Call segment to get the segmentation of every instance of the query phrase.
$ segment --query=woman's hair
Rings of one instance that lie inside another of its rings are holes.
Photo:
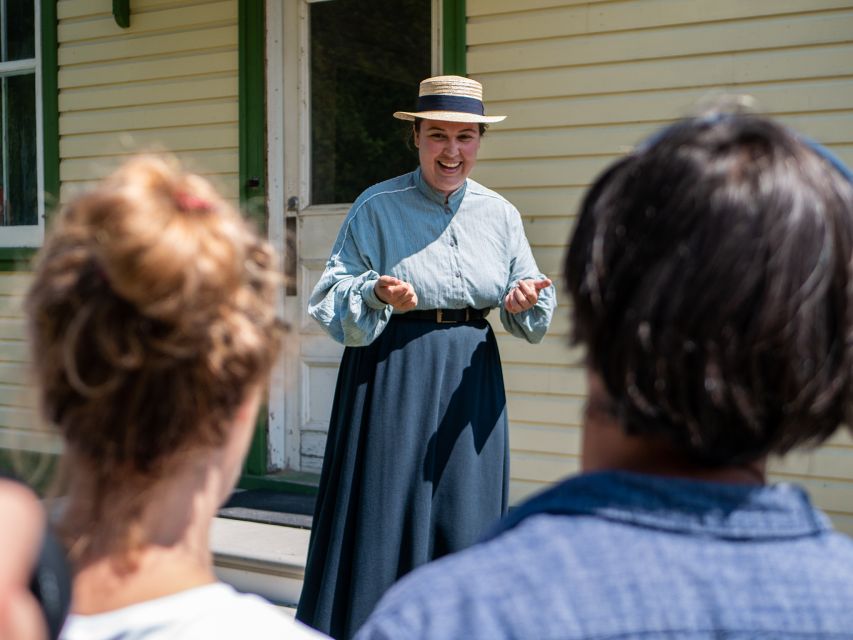
[[[602,378],[611,400],[610,410],[630,434],[665,437],[696,461],[714,465],[752,461],[770,453],[784,453],[797,445],[825,441],[850,414],[853,361],[853,193],[850,182],[809,144],[785,128],[765,118],[748,114],[712,114],[680,121],[604,171],[586,194],[565,262],[564,274],[573,302],[573,341],[586,347],[587,365]]]
[[[38,258],[35,276],[25,302],[42,412],[62,433],[77,470],[93,474],[92,485],[100,498],[133,478],[156,479],[167,470],[167,462],[195,448],[222,445],[230,423],[254,386],[264,383],[280,349],[281,331],[273,306],[278,282],[274,251],[249,228],[237,211],[200,176],[184,173],[168,160],[142,156],[128,162],[91,191],[72,200],[58,216]]]
[[[421,123],[426,119],[417,117],[416,116],[412,125],[412,136],[416,132],[420,132]],[[479,133],[481,137],[484,136],[488,128],[488,124],[484,123],[476,123],[478,126]]]

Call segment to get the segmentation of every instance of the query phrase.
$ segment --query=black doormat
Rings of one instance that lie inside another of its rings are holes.
[[[303,528],[311,528],[312,518],[316,496],[312,495],[289,493],[262,489],[244,490],[237,489],[232,495],[227,502],[217,513],[221,517]]]

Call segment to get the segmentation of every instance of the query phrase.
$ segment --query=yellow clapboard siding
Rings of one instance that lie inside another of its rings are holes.
[[[829,513],[834,528],[843,533],[853,538],[853,516],[847,514],[837,513]]]
[[[65,112],[122,107],[128,107],[184,100],[184,96],[190,95],[197,100],[227,97],[238,98],[238,82],[236,74],[229,72],[224,74],[208,75],[197,77],[138,81],[131,84],[117,84],[99,87],[66,88],[59,94],[59,110]]]
[[[202,24],[213,24],[225,22],[237,22],[237,5],[229,0],[221,2],[209,2],[201,6],[186,5],[182,6],[167,5],[159,10],[139,11],[134,3],[131,14],[131,24],[129,29],[123,29],[117,25],[111,14],[84,21],[62,22],[58,29],[58,38],[61,43],[92,40],[100,38],[131,37],[150,32],[184,30]]]
[[[577,426],[554,425],[511,422],[509,427],[510,435],[510,441],[515,451],[540,452],[563,455],[579,455],[581,446],[581,428]]]
[[[31,408],[27,408],[0,406],[0,431],[4,428],[11,429],[29,431],[49,431],[50,429],[40,418],[37,411]]]
[[[608,164],[614,160],[616,156],[604,155],[596,157],[591,156],[562,158],[529,158],[506,160],[495,159],[479,161],[477,175],[479,180],[499,192],[506,187],[553,186],[563,184],[585,185]]]
[[[809,15],[773,17],[754,20],[671,27],[667,28],[587,35],[567,38],[541,39],[514,44],[486,45],[469,50],[468,63],[471,73],[554,67],[569,64],[574,66],[657,58],[668,58],[727,53],[751,50],[785,48],[848,41],[853,30],[853,10]]]
[[[513,363],[504,365],[503,369],[505,385],[514,391],[535,394],[555,394],[560,395],[569,393],[583,396],[586,392],[586,374],[581,368],[564,366],[544,366],[540,364],[527,364]]]
[[[194,172],[225,173],[234,170],[237,154],[236,150],[223,149],[221,150],[174,153],[175,157],[189,170]],[[107,157],[63,160],[61,167],[63,176],[71,180],[96,179],[104,177],[113,171],[126,158],[119,156]]]
[[[467,42],[469,46],[486,43],[509,42],[527,39],[532,34],[541,39],[592,33],[653,28],[671,25],[714,22],[802,12],[803,0],[776,0],[772,2],[744,2],[740,0],[717,0],[713,2],[686,2],[682,0],[643,0],[643,2],[613,2],[594,5],[568,5],[540,11],[523,11],[475,17],[468,21]],[[811,0],[811,9],[816,11],[849,8],[849,0]]]
[[[501,194],[516,206],[523,216],[550,217],[573,216],[578,212],[585,190],[585,186],[566,186],[527,188],[501,188]]]
[[[517,129],[587,125],[620,124],[627,122],[651,122],[661,124],[693,112],[698,101],[713,95],[705,88],[633,93],[621,93],[560,98],[545,98],[523,102],[517,101],[500,105],[491,110],[512,117],[512,128]],[[739,87],[737,92],[753,96],[763,111],[771,115],[840,110],[849,110],[853,104],[853,82],[842,78],[815,82],[795,82]]]
[[[24,296],[32,280],[31,274],[18,272],[7,272],[5,273],[0,273],[0,295],[9,295]]]
[[[853,435],[848,427],[836,432],[826,443],[828,446],[853,448]]]
[[[135,107],[98,111],[76,112],[62,115],[60,119],[60,135],[84,133],[154,129],[165,127],[194,126],[201,124],[213,124],[237,121],[237,101],[222,99],[174,104],[150,105],[146,107]]]
[[[505,333],[498,336],[499,346],[501,357],[503,363],[534,363],[546,365],[554,365],[569,366],[579,362],[582,355],[581,349],[570,349],[564,336],[547,334],[539,344],[531,344],[522,339],[517,338]]]
[[[239,197],[239,175],[236,173],[219,175],[207,174],[203,172],[197,172],[201,175],[211,181],[218,191],[228,199],[236,202]],[[66,203],[81,193],[94,187],[97,183],[95,180],[81,180],[79,181],[63,181],[60,191],[60,201]]]
[[[567,216],[559,218],[537,217],[524,219],[524,226],[527,237],[531,245],[539,247],[556,247],[561,249],[567,244],[570,233],[573,227],[573,219]]]
[[[58,454],[62,452],[62,444],[61,437],[53,430],[34,430],[23,428],[2,428],[2,421],[0,421],[0,449],[42,452],[50,454]],[[26,469],[28,473],[33,469]]]
[[[155,152],[166,150],[173,152],[219,149],[237,149],[239,145],[239,130],[237,124],[231,122],[216,125],[173,128],[131,132],[115,132],[100,134],[87,134],[63,136],[60,142],[60,155],[65,159],[89,157],[96,153],[100,155],[116,155],[143,152]]]
[[[27,339],[26,330],[23,320],[13,319],[0,319],[0,339],[5,340],[20,340],[22,341]]]
[[[34,410],[37,404],[35,388],[31,386],[11,385],[0,384],[0,405],[24,408]]]
[[[541,491],[546,487],[546,483],[519,480],[511,475],[509,494],[509,501],[511,505],[515,505],[521,502],[535,494]]]
[[[0,340],[0,354],[2,354],[2,360],[6,362],[11,362],[26,363],[29,359],[29,350],[26,342],[17,340]]]
[[[561,0],[468,0],[468,72],[484,83],[489,112],[507,114],[507,121],[495,126],[484,140],[475,177],[517,205],[538,262],[544,271],[559,272],[565,246],[585,189],[597,172],[660,126],[695,110],[697,102],[724,91],[752,95],[762,111],[829,145],[841,158],[853,160],[853,81],[849,63],[853,55],[853,0],[787,0],[747,3],[736,0],[624,0],[592,3]],[[498,334],[508,395],[512,455],[511,501],[517,502],[577,468],[585,387],[580,350],[567,347],[569,303],[561,289],[553,327],[542,345],[531,346],[506,334],[495,317],[490,319]],[[819,505],[830,510],[834,521],[853,529],[853,439],[846,429],[814,452],[793,454],[770,465],[775,478],[806,482]]]
[[[23,298],[19,296],[0,295],[0,317],[9,318],[20,318],[23,314]]]
[[[581,426],[583,410],[585,399],[567,396],[552,396],[516,393],[512,392],[507,394],[507,404],[510,416],[522,418],[527,422]]]
[[[520,4],[519,0],[466,0],[466,14],[469,16],[475,16],[487,14],[518,12],[521,7],[526,11],[553,7],[577,5],[596,4],[613,1],[611,0],[523,0],[523,5]]]
[[[510,466],[513,477],[522,480],[540,482],[549,482],[577,473],[580,467],[579,460],[576,456],[562,456],[537,453],[528,453],[513,451],[510,460]]]
[[[164,52],[187,52],[215,48],[231,48],[237,45],[237,31],[232,26],[197,29],[190,34],[185,32],[141,37],[133,37],[123,34],[113,40],[81,44],[71,44],[61,43],[59,51],[59,66],[79,65],[86,63],[94,63],[127,58],[138,58],[148,56],[160,56]]]
[[[843,447],[824,446],[813,451],[802,451],[793,452],[781,459],[773,459],[769,467],[771,473],[791,475],[816,476],[828,479],[853,480],[853,450]]]
[[[17,363],[4,362],[0,358],[0,384],[11,385],[29,385],[32,383],[28,365],[24,365]]]
[[[479,160],[523,158],[525,153],[529,154],[531,149],[536,149],[536,157],[557,157],[610,154],[621,154],[626,152],[656,129],[657,125],[649,123],[628,123],[616,125],[514,130],[504,131],[497,129],[488,133],[477,156]]]
[[[542,273],[552,278],[556,278],[562,270],[563,265],[564,251],[562,247],[542,247],[533,245],[532,249],[537,265]]]
[[[201,52],[194,51],[177,55],[165,55],[157,58],[136,60],[111,60],[95,65],[91,64],[70,68],[60,67],[58,75],[59,90],[76,87],[106,86],[117,83],[163,79],[186,78],[225,73],[237,73],[237,54],[236,50]]]
[[[57,3],[57,12],[59,20],[63,22],[99,15],[111,15],[111,5],[100,0],[63,0]],[[133,0],[132,9],[132,15],[141,11],[155,9],[162,6],[169,6],[174,5],[174,0]],[[196,0],[193,4],[203,4]]]
[[[850,69],[848,64],[853,46],[849,43],[810,47],[803,50],[787,49],[741,53],[728,52],[710,56],[669,59],[636,60],[586,66],[523,70],[504,70],[488,74],[483,70],[471,69],[471,73],[484,83],[493,110],[497,109],[502,101],[556,96],[684,89],[690,88],[706,92],[724,90],[744,93],[752,91],[747,85],[758,83],[796,81],[847,75]]]

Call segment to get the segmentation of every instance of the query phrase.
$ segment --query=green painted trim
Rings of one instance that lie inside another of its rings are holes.
[[[260,232],[266,233],[266,110],[265,81],[266,67],[265,44],[265,2],[258,0],[239,0],[238,9],[239,155],[240,189],[239,195],[241,206],[248,216],[254,220]],[[260,410],[253,437],[244,466],[244,477],[253,476],[263,477],[268,471],[268,413],[265,406]]]
[[[57,28],[58,24],[56,0],[42,0],[40,7],[41,13],[41,57],[42,91],[43,166],[44,186],[44,209],[47,222],[59,201],[60,184],[59,163],[59,118],[58,95],[58,41]]]
[[[252,439],[248,453],[244,462],[243,473],[250,475],[264,475],[267,471],[267,434],[268,414],[267,405],[262,405],[259,410]]]
[[[443,0],[442,15],[443,40],[442,47],[442,65],[444,74],[466,76],[466,0]]]
[[[130,28],[130,0],[113,0],[112,7],[112,11],[116,24],[122,28]]]
[[[265,80],[266,67],[265,44],[265,2],[258,0],[239,0],[239,48],[239,139],[240,203],[247,214],[254,220],[261,231],[266,231],[266,213],[265,209],[266,189],[266,111]]]
[[[0,272],[23,272],[32,271],[32,261],[38,249],[33,248],[22,248],[0,247]]]
[[[262,489],[299,494],[316,495],[318,491],[319,479],[319,474],[303,472],[282,472],[278,474],[270,474],[258,476],[252,475],[243,475],[238,484],[239,489]]]
[[[60,464],[60,455],[56,454],[13,449],[0,449],[0,473],[16,479],[29,486],[41,496],[44,497],[53,492],[54,484]]]

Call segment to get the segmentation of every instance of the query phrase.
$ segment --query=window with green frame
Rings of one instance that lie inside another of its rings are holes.
[[[40,146],[41,128],[40,88],[38,81],[40,74],[39,35],[36,18],[37,6],[36,0],[0,0],[0,246],[34,246],[40,241],[43,206],[43,177]]]

